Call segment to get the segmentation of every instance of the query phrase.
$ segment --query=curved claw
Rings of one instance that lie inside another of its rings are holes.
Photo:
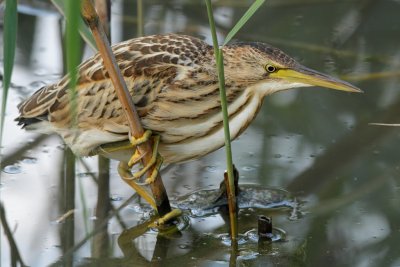
[[[154,136],[152,156],[150,160],[141,170],[137,172],[132,174],[131,169],[136,164],[141,160],[144,155],[141,155],[139,151],[135,148],[135,152],[130,159],[128,163],[124,162],[120,162],[118,166],[118,172],[122,179],[127,183],[154,208],[157,209],[154,198],[151,195],[144,187],[134,181],[140,179],[144,175],[151,170],[150,175],[146,179],[144,183],[146,185],[150,184],[154,182],[159,172],[159,168],[161,167],[163,160],[161,156],[158,152],[158,148],[160,140],[160,136]],[[131,136],[130,139],[130,145],[134,147],[148,141],[152,133],[150,130],[146,130],[142,137],[136,139]]]
[[[157,154],[156,161],[155,165],[150,176],[145,180],[145,184],[149,184],[154,183],[154,182],[156,178],[159,173],[159,169],[160,169],[163,162],[163,159],[161,155],[159,154]]]

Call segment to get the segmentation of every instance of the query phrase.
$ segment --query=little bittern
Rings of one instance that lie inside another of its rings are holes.
[[[194,37],[174,34],[150,36],[132,39],[113,46],[113,51],[132,97],[144,128],[159,136],[159,152],[166,162],[181,162],[198,158],[218,149],[224,145],[224,136],[217,74],[213,47]],[[20,116],[16,119],[23,128],[59,133],[66,143],[77,155],[84,156],[100,154],[126,161],[130,159],[133,149],[117,145],[128,139],[129,129],[126,119],[100,55],[98,54],[79,65],[77,88],[77,126],[72,127],[72,121],[70,98],[68,91],[69,79],[67,75],[57,83],[43,87],[19,105]],[[358,88],[348,83],[310,69],[303,66],[280,50],[264,43],[254,42],[229,44],[223,48],[227,98],[229,105],[228,111],[232,138],[239,136],[248,126],[258,112],[265,96],[276,92],[298,87],[317,86],[350,92],[362,92]],[[122,149],[110,149],[114,145]]]

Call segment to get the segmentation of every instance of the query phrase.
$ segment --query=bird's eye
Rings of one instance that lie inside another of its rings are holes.
[[[272,73],[276,71],[276,67],[272,66],[274,65],[267,64],[265,67],[265,70],[270,73]]]

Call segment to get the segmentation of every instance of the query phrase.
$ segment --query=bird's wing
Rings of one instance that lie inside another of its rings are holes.
[[[113,51],[119,66],[141,115],[145,115],[150,108],[149,104],[154,100],[159,92],[169,84],[174,82],[176,76],[196,66],[197,62],[196,56],[200,53],[206,53],[208,45],[197,39],[192,37],[170,34],[172,35],[157,35],[129,40],[113,46]],[[121,115],[111,111],[116,109],[108,103],[117,99],[107,72],[104,68],[100,54],[96,55],[82,63],[78,68],[78,75],[76,91],[79,97],[79,106],[84,110],[89,111],[87,104],[97,108],[97,116],[107,112],[105,108],[108,104],[110,112],[117,116]],[[69,76],[67,75],[57,83],[42,88],[18,106],[21,115],[15,120],[24,126],[43,120],[57,121],[57,118],[68,116],[70,112]],[[103,110],[99,109],[99,105],[103,107]]]

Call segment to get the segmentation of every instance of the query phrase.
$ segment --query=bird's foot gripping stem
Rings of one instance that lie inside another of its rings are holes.
[[[144,184],[146,185],[150,184],[154,181],[158,174],[160,168],[162,164],[162,157],[158,154],[159,136],[154,136],[154,141],[152,155],[151,160],[141,169],[138,172],[132,173],[131,170],[134,165],[138,164],[143,156],[138,152],[137,146],[149,140],[152,134],[151,130],[146,130],[142,137],[138,138],[131,137],[130,140],[131,146],[135,148],[135,151],[128,163],[124,162],[120,162],[118,166],[118,172],[122,179],[127,183],[155,209],[157,208],[154,199],[150,193],[141,185],[137,184],[135,180],[139,180],[142,176],[148,172],[150,172],[149,177],[145,180]]]
[[[144,187],[135,182],[138,180],[144,175],[150,171],[150,175],[144,180],[144,185],[148,185],[154,182],[158,174],[163,161],[162,157],[158,152],[158,148],[160,140],[160,136],[154,136],[152,156],[149,162],[141,169],[138,172],[132,173],[131,170],[134,165],[138,164],[143,156],[139,152],[136,148],[134,153],[128,162],[120,162],[118,166],[118,172],[122,179],[127,183],[157,211],[157,207],[155,201],[150,192]],[[179,209],[175,209],[156,220],[150,227],[162,227],[166,223],[179,216],[183,213]],[[138,138],[130,137],[130,142],[133,147],[136,147],[141,144],[148,141],[151,137],[153,133],[149,130],[146,130],[142,137]]]
[[[161,156],[158,152],[158,148],[160,140],[160,136],[154,136],[152,156],[149,162],[141,169],[131,175],[133,176],[127,179],[135,179],[133,180],[139,179],[146,173],[151,170],[150,175],[146,179],[144,183],[147,185],[153,183],[159,172],[159,170],[162,164],[163,160]],[[142,137],[138,138],[130,137],[131,146],[135,147],[149,140],[152,134],[151,130],[146,130]],[[136,148],[134,153],[127,164],[130,170],[134,165],[138,164],[143,156],[139,152]]]
[[[154,199],[151,194],[146,188],[138,184],[134,181],[137,179],[134,174],[131,173],[131,167],[125,162],[120,162],[118,166],[118,171],[123,180],[127,183],[143,198],[157,211],[157,206]],[[180,216],[183,212],[179,209],[173,209],[173,210],[156,220],[148,226],[151,227],[158,228],[162,227],[167,223]],[[155,167],[153,168],[157,169],[152,171],[152,175],[145,180],[147,181],[153,179],[157,176],[159,167],[157,162]],[[154,178],[152,177],[155,172]],[[160,166],[162,162],[161,160]]]
[[[163,160],[161,156],[158,152],[158,146],[160,142],[160,136],[154,136],[153,145],[153,149],[151,158],[149,162],[140,170],[138,172],[132,173],[132,167],[139,163],[143,156],[140,153],[137,148],[134,153],[128,162],[120,162],[118,166],[118,172],[122,179],[127,183],[157,211],[157,206],[155,201],[153,197],[149,191],[145,187],[135,182],[138,180],[144,175],[150,171],[150,175],[144,180],[144,185],[148,185],[154,182],[158,174],[160,168],[162,164]],[[180,216],[182,213],[182,211],[178,209],[174,209],[158,219],[149,226],[154,227],[161,227],[175,218]],[[150,130],[146,130],[142,137],[138,138],[130,137],[130,142],[132,146],[136,148],[138,145],[142,144],[147,141],[151,138],[152,134]]]

